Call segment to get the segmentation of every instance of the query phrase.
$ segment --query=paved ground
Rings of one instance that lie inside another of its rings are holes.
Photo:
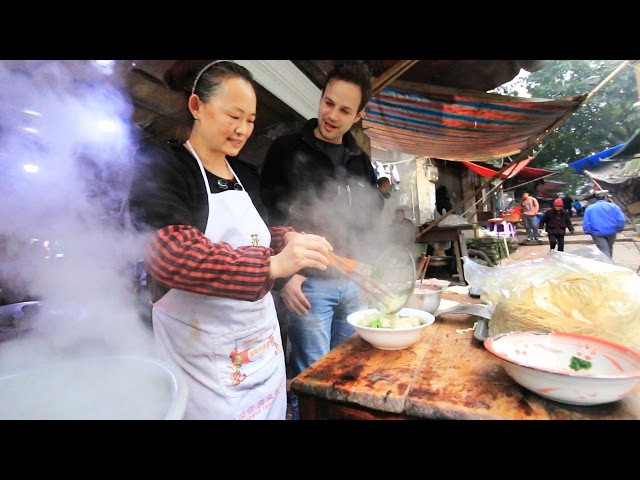
[[[635,272],[640,265],[640,238],[633,236],[633,230],[626,230],[619,234],[613,248],[613,260],[615,264],[629,268]],[[501,262],[502,266],[524,260],[542,257],[549,251],[549,243],[547,237],[543,237],[543,244],[535,245],[521,244],[517,251],[512,254],[510,259],[506,259]],[[565,252],[571,253],[574,250],[589,245],[594,245],[590,235],[584,234],[582,230],[582,218],[573,219],[575,233],[565,236]],[[521,242],[526,238],[524,230],[518,230],[518,237]],[[632,242],[632,238],[636,238],[636,243]]]

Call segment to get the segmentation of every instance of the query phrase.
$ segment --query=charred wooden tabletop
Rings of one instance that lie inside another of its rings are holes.
[[[390,351],[376,349],[355,335],[293,379],[291,387],[299,397],[300,419],[382,418],[415,419],[536,419],[640,419],[640,386],[622,401],[596,406],[574,406],[547,400],[518,385],[506,373],[497,359],[484,349],[483,345],[472,337],[473,316],[453,314],[438,318],[433,325],[425,329],[419,342],[406,350]],[[443,298],[472,304],[478,302],[468,297],[444,293]]]

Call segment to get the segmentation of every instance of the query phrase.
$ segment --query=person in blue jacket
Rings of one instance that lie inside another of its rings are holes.
[[[623,213],[620,207],[608,200],[608,191],[604,190],[600,190],[596,192],[596,202],[585,209],[583,221],[583,228],[584,232],[591,235],[597,247],[607,256],[612,259],[613,245],[616,239],[616,234],[623,230],[626,221]]]

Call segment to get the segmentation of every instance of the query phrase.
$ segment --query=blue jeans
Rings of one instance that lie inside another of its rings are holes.
[[[309,277],[302,285],[302,291],[309,301],[311,305],[309,312],[302,317],[287,310],[289,342],[291,346],[290,359],[291,373],[296,376],[353,334],[355,330],[347,321],[347,316],[356,311],[367,308],[361,297],[361,290],[347,278],[333,278]]]
[[[522,218],[526,231],[527,235],[527,239],[532,240],[536,240],[539,238],[538,225],[538,219],[534,216],[529,216],[523,215]]]

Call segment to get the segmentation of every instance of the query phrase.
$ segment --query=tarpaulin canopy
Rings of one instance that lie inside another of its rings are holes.
[[[624,144],[622,148],[610,156],[610,161],[629,161],[634,159],[640,156],[640,130],[636,130],[633,136]]]
[[[578,174],[583,174],[585,169],[593,168],[599,164],[601,159],[610,157],[624,146],[624,144],[620,144],[597,153],[573,162],[569,163],[569,167],[573,168]]]
[[[584,167],[584,173],[596,181],[601,187],[614,193],[618,201],[625,205],[635,202],[640,201],[640,129],[624,144],[617,147],[615,153],[602,158],[595,164],[591,167]]]
[[[630,179],[640,177],[640,131],[637,131],[631,139],[626,143],[614,154],[607,158],[601,159],[600,163],[590,168],[585,168],[585,173],[600,182],[606,182],[610,184],[620,184]]]
[[[535,195],[538,200],[552,200],[556,198],[560,192],[562,192],[566,185],[566,182],[553,180],[546,180],[541,184],[536,186]]]
[[[385,88],[369,102],[363,125],[372,144],[391,150],[409,153],[416,155],[458,161],[484,161],[502,158],[519,152],[569,111],[580,104],[577,98],[555,100],[527,99],[433,86],[422,86],[396,81],[393,88]]]
[[[553,173],[554,171],[530,167],[525,166],[532,161],[534,157],[529,157],[516,164],[513,164],[500,174],[500,178],[518,178],[526,181],[535,180]],[[494,177],[498,171],[472,162],[463,162],[463,164],[476,173],[486,177]]]

